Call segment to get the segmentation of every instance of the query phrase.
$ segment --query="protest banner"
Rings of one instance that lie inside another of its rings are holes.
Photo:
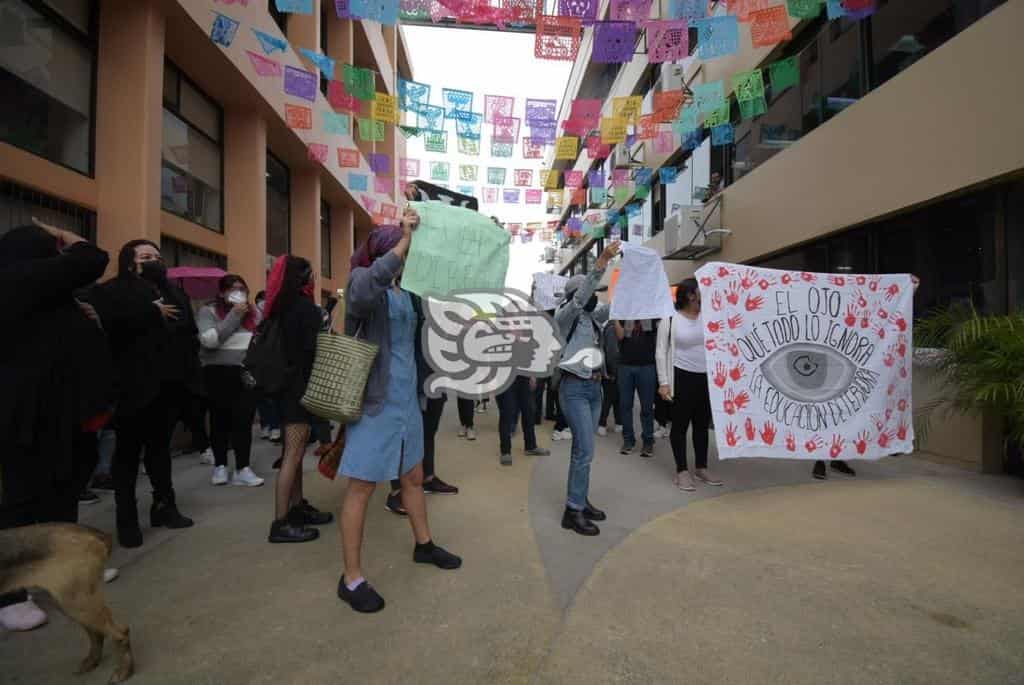
[[[909,275],[844,275],[781,271],[710,262],[698,270],[711,403],[720,458],[755,457],[818,459],[871,459],[912,452],[914,439],[912,416],[912,349],[913,287]]]
[[[556,309],[564,298],[564,286],[568,278],[558,274],[542,272],[536,272],[534,276],[534,286],[533,300],[539,309],[549,311]]]
[[[509,234],[486,216],[475,211],[438,202],[411,202],[410,206],[420,214],[420,225],[414,233],[408,259],[403,272],[402,288],[421,296],[427,293],[444,294],[457,290],[504,288],[509,258]]]

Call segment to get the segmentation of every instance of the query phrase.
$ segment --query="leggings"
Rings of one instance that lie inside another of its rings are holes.
[[[696,373],[674,368],[674,398],[671,409],[671,424],[670,441],[678,472],[687,471],[686,444],[686,435],[688,427],[692,422],[693,428],[692,432],[695,456],[695,468],[702,469],[707,467],[707,463],[711,412],[706,373]]]
[[[461,397],[457,399],[458,412],[461,426],[465,428],[474,428],[474,408],[475,402],[471,399],[465,399]]]
[[[256,401],[255,391],[245,386],[241,379],[241,366],[210,365],[203,368],[209,405],[211,430],[210,438],[217,466],[226,466],[229,445],[234,449],[236,470],[242,470],[250,465],[252,430]]]

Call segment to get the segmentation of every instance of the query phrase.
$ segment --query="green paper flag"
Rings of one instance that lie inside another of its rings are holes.
[[[705,115],[704,126],[708,128],[712,128],[730,122],[731,110],[731,101],[727,98],[723,104],[716,109]]]
[[[357,118],[359,138],[364,141],[377,142],[383,141],[385,137],[385,131],[383,122],[365,118]]]
[[[348,94],[364,101],[372,101],[375,97],[375,76],[372,70],[359,68],[345,63],[343,66],[343,80],[346,92]]]
[[[509,258],[509,234],[485,215],[468,209],[439,202],[410,202],[410,206],[421,216],[419,226],[413,234],[413,239],[402,277],[402,288],[421,296],[431,293],[445,295],[455,290],[497,289],[504,287]]]
[[[812,19],[816,18],[820,15],[823,4],[823,0],[787,0],[787,8],[788,14],[794,18],[801,19]]]
[[[618,186],[614,188],[614,197],[616,204],[624,204],[629,199],[631,190],[627,184],[622,186]]]
[[[606,189],[603,187],[590,187],[590,200],[591,204],[600,205],[606,201],[607,195]]]
[[[754,100],[759,98],[763,99],[765,95],[765,90],[762,72],[759,68],[751,71],[739,72],[733,75],[732,80],[733,89],[737,99],[740,102]]]
[[[646,185],[638,185],[635,190],[634,197],[639,200],[645,200],[649,195],[650,191],[650,187]]]
[[[770,79],[773,90],[773,96],[776,96],[788,87],[798,85],[800,81],[800,67],[797,55],[772,64],[769,68],[770,74]]]
[[[413,137],[417,137],[421,134],[421,130],[417,127],[405,126],[399,126],[398,129],[405,139],[408,139]]]
[[[757,116],[764,115],[767,111],[767,106],[764,97],[752,100],[742,101],[739,102],[740,112],[743,119],[751,119]]]
[[[443,154],[447,152],[447,131],[434,132],[428,131],[424,133],[424,147],[427,152],[437,152]]]
[[[506,169],[497,167],[488,167],[487,172],[487,183],[493,185],[504,185],[506,177]]]
[[[431,180],[444,181],[449,181],[450,167],[448,162],[432,162],[430,164],[430,176]]]

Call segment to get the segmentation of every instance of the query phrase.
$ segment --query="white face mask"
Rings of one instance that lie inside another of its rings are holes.
[[[226,299],[228,303],[235,305],[244,304],[247,300],[247,293],[240,291],[231,291]]]

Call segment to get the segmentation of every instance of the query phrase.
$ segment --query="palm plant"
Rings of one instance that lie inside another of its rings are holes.
[[[915,342],[918,347],[939,348],[933,364],[941,385],[940,398],[921,406],[918,411],[919,435],[926,436],[928,422],[935,411],[941,408],[965,414],[977,415],[986,414],[1001,419],[1005,428],[1005,437],[1013,443],[1024,442],[1024,312],[1005,315],[982,315],[971,306],[961,305],[937,309],[915,326]]]

